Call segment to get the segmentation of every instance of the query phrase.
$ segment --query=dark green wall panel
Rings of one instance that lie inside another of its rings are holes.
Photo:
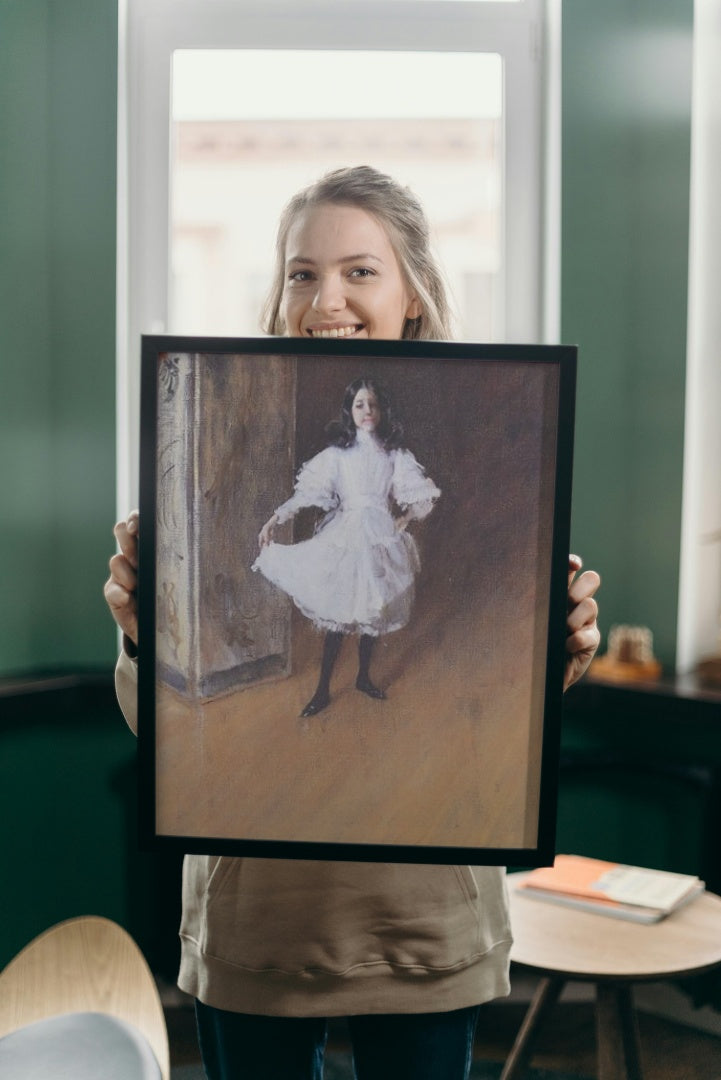
[[[33,690],[0,693],[0,813],[4,873],[0,925],[0,969],[31,939],[58,921],[84,914],[100,914],[125,926],[139,944],[154,969],[172,980],[177,972],[180,857],[140,852],[138,845],[137,741],[124,723],[116,702],[110,674],[66,680],[66,687],[35,683]]]
[[[51,449],[52,389],[46,376],[49,333],[48,200],[48,39],[46,5],[2,2],[0,8],[0,147],[0,326],[2,389],[0,396],[0,505],[0,565],[4,566],[0,587],[0,670],[6,670],[16,662],[31,663],[46,632],[36,614],[43,606],[50,582],[49,506],[52,502]]]
[[[643,623],[654,630],[657,656],[671,668],[675,655],[683,445],[690,149],[692,0],[611,0],[601,5],[588,0],[569,0],[563,5],[562,339],[580,346],[577,439],[572,543],[603,576],[602,630],[617,622]]]
[[[0,339],[3,343],[3,391],[0,397],[1,502],[0,561],[3,566],[0,674],[61,666],[82,667],[110,664],[116,640],[100,591],[112,545],[111,527],[114,516],[115,199],[117,44],[117,0],[0,0],[0,144],[4,148],[0,168]]]

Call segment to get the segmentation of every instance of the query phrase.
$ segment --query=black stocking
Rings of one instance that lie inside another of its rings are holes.
[[[319,680],[314,695],[302,711],[301,716],[305,717],[315,715],[327,706],[330,700],[329,692],[331,675],[342,644],[343,634],[339,632],[327,631],[324,641]]]
[[[356,688],[374,699],[383,700],[386,696],[384,692],[371,681],[369,672],[372,653],[376,638],[368,634],[360,636],[358,650],[359,664],[356,682]]]

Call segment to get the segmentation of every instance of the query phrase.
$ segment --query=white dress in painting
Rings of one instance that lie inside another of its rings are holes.
[[[298,608],[321,629],[377,636],[401,628],[408,622],[413,601],[415,577],[420,565],[415,540],[403,529],[399,529],[391,511],[395,504],[409,518],[421,519],[429,513],[440,492],[408,449],[385,450],[373,434],[358,430],[355,442],[349,448],[328,447],[301,467],[293,496],[276,510],[279,525],[293,517],[301,508],[314,506],[327,511],[312,538],[295,544],[271,543],[263,547],[252,567],[290,596]]]

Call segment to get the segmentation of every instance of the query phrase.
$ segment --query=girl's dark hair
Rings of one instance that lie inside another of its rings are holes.
[[[380,412],[380,421],[375,433],[386,450],[397,449],[403,444],[403,426],[395,416],[389,396],[381,384],[374,377],[362,376],[353,380],[345,389],[339,420],[331,421],[326,428],[327,444],[346,448],[351,446],[356,440],[357,430],[352,414],[353,403],[359,390],[366,389],[373,392],[377,400]]]

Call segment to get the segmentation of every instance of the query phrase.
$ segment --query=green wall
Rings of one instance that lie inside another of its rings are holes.
[[[5,464],[0,481],[3,516],[0,534],[3,618],[0,622],[0,675],[35,668],[105,664],[111,661],[116,641],[101,598],[114,516],[114,424],[116,0],[0,0],[0,144],[4,148],[0,176],[0,326],[3,354],[3,391],[0,397],[0,453]],[[604,574],[602,628],[619,621],[647,623],[655,632],[658,654],[669,666],[674,660],[682,459],[688,209],[692,0],[567,0],[563,10],[563,159],[562,340],[581,346],[573,545]]]
[[[0,675],[58,667],[85,668],[112,663],[116,634],[104,608],[101,589],[113,543],[114,498],[115,214],[117,25],[117,0],[0,0],[0,339],[2,351],[2,389],[0,393],[0,565],[4,566],[0,588]]]
[[[135,739],[120,717],[110,673],[37,685],[27,693],[0,694],[0,815],[4,872],[0,908],[0,969],[36,935],[59,921],[87,913],[108,917],[125,926],[142,948],[154,970],[173,980],[177,970],[180,899],[180,860],[177,855],[140,852],[138,844],[138,776]]]
[[[674,664],[680,530],[686,330],[690,140],[692,0],[568,0],[563,6],[562,341],[579,344],[579,378],[572,545],[602,574],[601,623],[604,633],[614,623],[645,624],[653,629],[657,655],[668,667]]]

